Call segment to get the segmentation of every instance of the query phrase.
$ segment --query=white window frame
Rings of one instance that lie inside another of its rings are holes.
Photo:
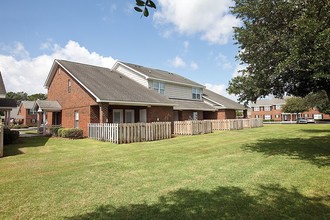
[[[123,123],[123,110],[121,109],[113,109],[113,123],[119,123]],[[114,113],[119,113],[119,122],[116,121],[118,120],[115,120],[115,116],[116,114]]]
[[[271,106],[264,106],[264,111],[271,111]]]
[[[253,111],[260,111],[260,107],[254,107]]]
[[[75,111],[74,112],[74,128],[79,128],[79,111],[77,110]]]
[[[126,109],[125,112],[125,123],[134,123],[135,121],[135,116],[134,118],[135,114],[135,111],[132,109]],[[129,113],[131,117],[131,121],[128,121],[128,117],[127,116]]]
[[[315,119],[323,119],[323,114],[314,114],[313,117]]]
[[[276,105],[275,108],[276,110],[280,110],[281,109],[281,105]]]
[[[152,81],[152,89],[158,92],[159,93],[164,95],[165,93],[165,83],[160,81]]]
[[[192,116],[193,120],[198,120],[198,112],[193,112],[193,118]]]
[[[267,115],[269,114],[265,115],[264,114],[264,119],[267,120],[271,120],[272,119],[271,115]]]
[[[147,122],[147,109],[140,109],[139,112],[139,121],[145,123]]]
[[[193,87],[192,90],[192,99],[196,99],[200,100],[202,97],[202,89],[200,88]]]

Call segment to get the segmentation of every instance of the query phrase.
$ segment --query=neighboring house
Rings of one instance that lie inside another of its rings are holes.
[[[235,110],[245,110],[245,107],[233,101],[208,90],[204,86],[173,73],[121,62],[117,62],[112,69],[105,68],[62,60],[55,60],[44,85],[48,90],[48,101],[51,101],[53,106],[58,104],[62,109],[52,110],[39,110],[48,112],[47,117],[48,123],[56,124],[60,124],[64,127],[78,127],[83,129],[86,136],[88,123],[124,123],[147,122],[184,120],[193,119],[215,119],[236,118]]]
[[[21,102],[18,109],[18,115],[22,117],[22,124],[28,126],[36,126],[37,124],[37,115],[36,110],[35,112],[33,108],[35,102],[33,101],[21,101]]]
[[[15,109],[14,107],[10,113],[10,122],[16,124],[23,124],[23,119],[25,118],[21,115],[18,115],[19,107],[15,107]]]
[[[288,113],[282,112],[281,106],[285,104],[285,99],[290,98],[288,97],[284,97],[284,99],[276,99],[278,98],[267,99],[257,100],[257,102],[255,103],[251,103],[250,106],[250,117],[253,118],[261,118],[265,120],[280,121],[296,121],[297,117],[297,114],[292,113]],[[307,112],[298,113],[298,117],[310,118],[319,119],[330,119],[330,116],[319,112],[319,111],[315,109],[311,109]]]
[[[14,99],[10,99],[6,98],[6,91],[2,76],[1,71],[0,73],[0,112],[2,112],[4,116],[4,118],[2,122],[4,123],[5,127],[9,127],[10,117],[10,113],[12,109],[16,107],[16,102]]]

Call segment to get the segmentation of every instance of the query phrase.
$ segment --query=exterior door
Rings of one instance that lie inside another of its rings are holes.
[[[134,112],[135,114],[134,110],[125,110],[125,123],[134,123],[135,121]]]

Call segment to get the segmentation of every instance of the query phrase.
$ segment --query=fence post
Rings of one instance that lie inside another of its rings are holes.
[[[3,144],[4,140],[4,132],[3,127],[4,126],[0,125],[0,158],[4,156],[4,151],[3,153],[4,147],[3,148],[4,144],[4,142]]]

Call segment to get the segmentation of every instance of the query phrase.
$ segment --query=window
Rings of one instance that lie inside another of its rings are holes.
[[[259,115],[255,115],[255,118],[259,118]]]
[[[113,112],[113,123],[122,123],[123,121],[123,110],[119,109],[114,109]]]
[[[35,113],[33,109],[28,109],[28,115],[34,115]]]
[[[275,118],[279,119],[277,118],[280,118],[280,115],[276,114],[275,117]]]
[[[134,120],[134,110],[125,110],[125,123],[132,123],[136,122]]]
[[[271,115],[264,115],[264,119],[267,120],[271,120]]]
[[[198,112],[193,112],[193,120],[198,120]]]
[[[275,108],[276,110],[280,110],[281,109],[281,105],[276,105]]]
[[[314,114],[314,119],[322,119],[323,117],[323,115],[321,114]]]
[[[68,93],[71,93],[71,81],[72,80],[68,79]]]
[[[260,108],[258,107],[254,107],[254,111],[260,111]]]
[[[139,121],[145,123],[147,122],[147,109],[140,109],[139,113],[140,119]]]
[[[75,111],[74,114],[74,128],[79,128],[79,111]]]
[[[36,123],[36,119],[31,119],[31,123]]]
[[[264,111],[271,111],[271,107],[269,106],[264,106]]]
[[[153,81],[152,86],[153,90],[157,91],[159,93],[164,95],[165,93],[165,83],[157,81]]]
[[[192,88],[192,99],[201,99],[202,93],[202,89],[198,88]]]

